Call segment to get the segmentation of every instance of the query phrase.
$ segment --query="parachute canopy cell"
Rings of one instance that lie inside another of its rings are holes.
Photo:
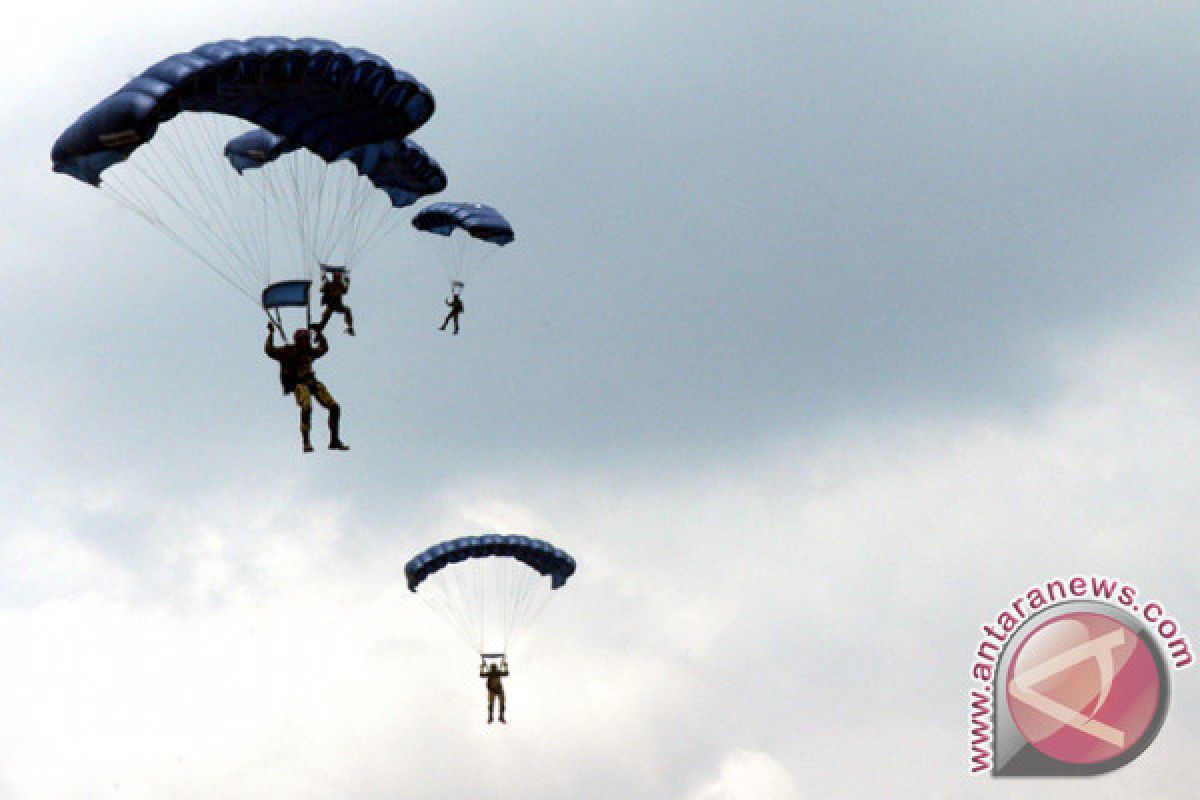
[[[352,147],[339,155],[337,160],[348,160],[379,189],[388,194],[393,206],[397,208],[409,206],[422,196],[438,193],[446,188],[447,178],[439,164],[419,145],[408,139],[391,139]]]
[[[438,202],[426,207],[416,214],[412,221],[413,226],[419,230],[444,236],[450,236],[455,229],[461,229],[474,238],[502,246],[511,243],[515,238],[514,230],[507,220],[493,207],[479,203],[457,202]]]
[[[559,589],[576,570],[576,562],[570,555],[546,541],[519,535],[484,534],[457,538],[434,545],[411,559],[405,567],[408,588],[414,592],[426,578],[451,564],[471,559],[497,557],[517,559],[540,574],[551,578],[551,589]]]
[[[154,136],[158,126],[184,111],[215,112],[245,119],[316,153],[327,161],[358,145],[406,136],[429,120],[435,108],[432,92],[409,74],[392,68],[384,58],[357,48],[346,48],[332,41],[314,38],[259,37],[241,41],[224,39],[161,60],[81,116],[57,140],[51,153],[54,169],[96,186],[105,169],[128,158],[133,151]]]

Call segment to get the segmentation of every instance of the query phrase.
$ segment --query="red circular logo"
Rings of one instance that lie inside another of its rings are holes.
[[[1094,764],[1119,756],[1137,744],[1155,718],[1162,697],[1157,662],[1148,647],[1134,631],[1117,620],[1099,613],[1074,612],[1061,615],[1040,625],[1021,644],[1009,666],[1006,687],[1012,719],[1028,742],[1048,757],[1067,763]]]

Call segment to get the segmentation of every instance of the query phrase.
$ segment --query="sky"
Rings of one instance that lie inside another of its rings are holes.
[[[1193,669],[1174,674],[1170,712],[1158,740],[1130,766],[1085,782],[999,781],[969,775],[968,690],[979,629],[1028,586],[1081,573],[1119,577],[1160,602],[1191,636],[1200,636],[1195,520],[1200,517],[1199,188],[1200,9],[1164,4],[688,2],[213,2],[166,11],[157,3],[27,5],[8,14],[0,65],[0,256],[7,272],[0,304],[0,637],[0,798],[667,798],[713,800],[906,797],[1191,797],[1200,738],[1200,689]],[[50,145],[86,109],[157,60],[214,39],[317,35],[379,53],[432,89],[438,111],[414,136],[447,169],[450,200],[483,200],[505,211],[518,236],[471,280],[460,337],[438,333],[446,286],[430,244],[403,223],[354,269],[355,339],[336,334],[317,372],[343,406],[347,454],[325,451],[318,409],[315,454],[301,454],[294,406],[262,351],[262,314],[170,240],[96,190],[50,171]],[[404,586],[403,564],[434,541],[488,531],[537,535],[572,553],[580,568],[513,652],[508,726],[487,726],[475,654]]]

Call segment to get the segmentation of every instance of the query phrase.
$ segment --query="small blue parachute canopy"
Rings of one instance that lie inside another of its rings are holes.
[[[334,161],[344,160],[353,163],[360,175],[367,177],[374,186],[387,194],[393,207],[399,208],[409,206],[421,197],[443,191],[447,184],[446,175],[438,163],[420,146],[408,139],[389,139],[357,146],[338,154]],[[296,150],[299,146],[280,136],[260,127],[237,136],[227,142],[224,151],[226,158],[239,174],[248,169],[262,168],[279,158]]]
[[[288,280],[271,284],[262,291],[262,304],[264,309],[269,309],[285,307],[308,307],[311,281],[307,280]]]
[[[97,186],[104,170],[123,160],[154,135],[159,126],[182,111],[213,112],[238,117],[259,125],[329,160],[353,146],[409,135],[431,117],[435,107],[432,92],[409,74],[392,68],[384,58],[366,51],[315,38],[258,37],[242,41],[224,40],[203,45],[189,52],[175,54],[154,65],[88,111],[62,133],[52,149],[53,169]]]
[[[456,202],[439,202],[430,205],[418,212],[412,220],[413,226],[419,230],[444,236],[450,236],[455,229],[461,229],[475,238],[502,246],[512,242],[515,238],[514,230],[506,219],[493,207],[478,203]]]
[[[414,592],[425,579],[450,564],[474,558],[501,557],[513,558],[527,565],[542,575],[551,576],[551,589],[559,589],[576,570],[576,562],[570,555],[545,541],[518,535],[485,534],[478,536],[461,537],[434,545],[411,559],[405,567],[408,588]]]
[[[300,146],[263,128],[256,128],[227,141],[224,151],[226,157],[237,172],[241,175],[245,170],[260,168],[286,154],[295,151]]]

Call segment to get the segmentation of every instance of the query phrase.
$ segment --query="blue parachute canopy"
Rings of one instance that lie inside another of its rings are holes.
[[[462,229],[475,238],[502,246],[512,242],[515,237],[514,230],[505,218],[494,208],[485,204],[462,202],[439,202],[430,205],[418,212],[411,222],[419,230],[449,237],[455,229]]]
[[[205,44],[187,53],[175,54],[154,65],[81,116],[57,139],[51,154],[54,169],[96,186],[104,169],[123,160],[154,135],[158,127],[182,111],[214,112],[246,119],[330,160],[353,146],[409,135],[431,117],[435,107],[431,91],[409,74],[392,68],[384,58],[366,51],[315,38],[258,37],[243,41],[227,40]]]
[[[354,164],[359,174],[368,178],[374,186],[387,194],[393,207],[399,208],[411,205],[420,197],[443,191],[447,184],[446,175],[438,163],[420,146],[408,139],[389,139],[357,146],[338,154],[334,161],[346,160]],[[247,169],[261,168],[281,157],[296,150],[299,146],[283,137],[260,127],[235,137],[226,144],[224,152],[231,165],[241,174]]]
[[[262,304],[264,309],[287,307],[308,307],[311,281],[307,280],[288,280],[274,283],[266,287],[262,293]]]
[[[499,557],[512,558],[524,563],[540,574],[551,576],[551,589],[559,589],[576,570],[576,562],[570,555],[545,541],[518,535],[485,534],[457,538],[434,545],[411,559],[405,567],[408,588],[414,592],[425,579],[448,565],[475,558]]]
[[[239,175],[248,169],[258,169],[282,156],[296,150],[300,146],[263,128],[256,128],[227,141],[224,151],[226,157]]]

